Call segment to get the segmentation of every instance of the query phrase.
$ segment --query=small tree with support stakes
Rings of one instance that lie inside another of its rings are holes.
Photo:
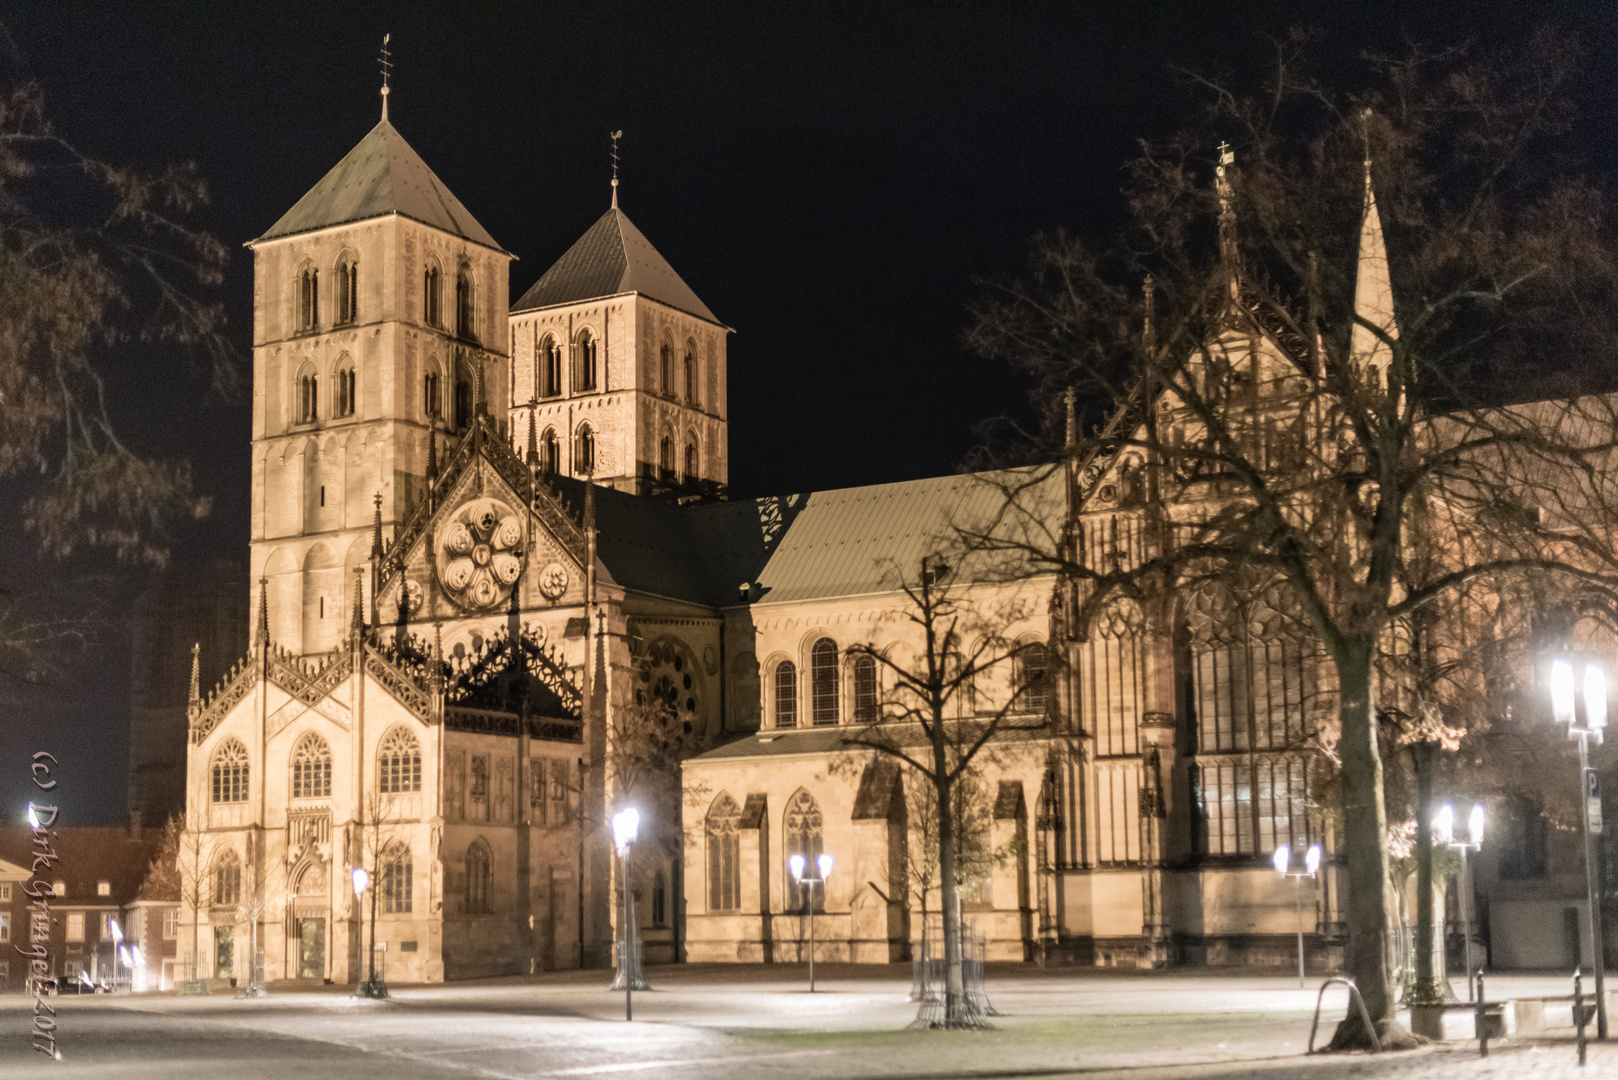
[[[399,887],[395,876],[398,872],[395,851],[395,831],[389,821],[393,806],[392,798],[374,791],[365,799],[366,819],[361,822],[361,849],[359,862],[350,873],[361,917],[361,947],[365,948],[365,894],[369,892],[370,941],[367,958],[362,966],[367,974],[358,987],[359,996],[373,998],[389,997],[385,981],[377,976],[375,960],[375,941],[378,895],[382,890]],[[364,864],[368,860],[370,865],[368,871]]]

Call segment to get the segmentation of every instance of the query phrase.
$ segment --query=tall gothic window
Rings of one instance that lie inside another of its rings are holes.
[[[839,713],[838,651],[836,644],[829,638],[822,638],[815,643],[811,651],[811,674],[812,722],[816,725],[829,725],[838,723]]]
[[[335,417],[349,417],[354,414],[356,405],[355,392],[356,388],[354,368],[352,362],[345,357],[340,363],[335,375]]]
[[[301,369],[298,379],[298,404],[297,423],[314,423],[318,418],[319,380],[313,366],[307,364]]]
[[[659,466],[665,477],[672,475],[674,468],[674,446],[672,437],[666,434],[660,439],[659,454]]]
[[[665,337],[661,345],[659,353],[659,382],[662,393],[669,396],[674,395],[673,360],[674,352],[672,341]]]
[[[580,331],[576,341],[574,363],[574,391],[594,391],[597,387],[597,341],[588,329]]]
[[[684,460],[684,479],[688,482],[698,479],[699,463],[699,458],[696,444],[693,440],[685,445]]]
[[[421,791],[421,754],[419,744],[414,735],[402,728],[395,728],[383,738],[378,755],[378,790],[384,794],[397,794]]]
[[[815,799],[805,789],[799,789],[789,801],[784,815],[785,853],[789,860],[792,855],[801,855],[805,861],[804,877],[818,877],[817,859],[822,852],[823,819],[821,811]],[[824,886],[801,885],[793,877],[789,868],[786,873],[788,895],[786,909],[789,913],[806,911],[811,903],[816,913],[824,910]]]
[[[249,766],[246,750],[240,742],[233,738],[225,742],[215,753],[212,765],[212,801],[216,803],[233,803],[246,802],[248,795]]]
[[[553,397],[561,393],[561,364],[560,351],[555,337],[548,334],[541,341],[537,351],[537,364],[539,385],[537,396],[543,398]]]
[[[412,888],[413,865],[409,848],[396,842],[384,852],[381,860],[379,888],[384,914],[410,913],[413,909]]]
[[[466,857],[466,883],[465,912],[469,914],[487,914],[491,912],[492,864],[490,848],[483,839],[479,838],[469,847]]]
[[[474,326],[473,286],[468,272],[463,268],[457,275],[456,292],[456,332],[458,336],[471,339],[475,337]]]
[[[1020,690],[1019,702],[1023,710],[1032,713],[1044,713],[1048,705],[1048,663],[1046,647],[1043,643],[1034,642],[1023,646],[1017,651],[1014,677]]]
[[[463,362],[456,367],[455,394],[455,411],[454,422],[457,429],[463,429],[471,425],[474,407],[472,374]]]
[[[430,326],[437,327],[441,326],[441,274],[437,265],[427,265],[424,274],[424,296],[423,319]]]
[[[241,866],[235,851],[226,851],[215,865],[213,877],[212,902],[214,906],[233,907],[240,903],[241,881]]]
[[[575,463],[575,473],[579,475],[592,475],[596,467],[596,455],[595,436],[589,425],[585,424],[579,428],[576,440]]]
[[[721,794],[709,810],[705,826],[708,862],[709,911],[733,911],[740,909],[740,860],[739,837],[740,808],[729,794]]]
[[[559,441],[554,429],[547,429],[540,442],[541,458],[542,467],[546,474],[555,475],[559,470]]]
[[[312,331],[318,328],[319,320],[319,299],[318,270],[311,267],[304,269],[300,275],[299,286],[299,329],[303,331]]]
[[[331,797],[332,756],[329,746],[323,738],[311,732],[303,736],[297,744],[292,754],[291,767],[292,799],[327,798]]]
[[[337,272],[338,279],[337,316],[336,322],[341,325],[357,321],[357,262],[351,259],[346,259],[338,265]]]
[[[424,378],[424,413],[429,422],[442,417],[442,399],[441,376],[435,364],[430,363],[430,367]]]
[[[684,385],[684,396],[686,401],[691,404],[698,404],[698,385],[696,352],[694,342],[688,342],[683,363]]]
[[[877,673],[877,666],[875,658],[867,654],[856,656],[852,666],[852,671],[854,686],[854,718],[857,723],[874,723],[879,717],[879,707]]]
[[[795,665],[790,661],[782,661],[776,668],[774,674],[774,700],[775,726],[779,728],[791,728],[797,725],[797,681]]]

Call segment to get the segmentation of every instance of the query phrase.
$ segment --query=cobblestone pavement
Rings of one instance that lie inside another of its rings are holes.
[[[52,1077],[130,1080],[219,1080],[220,1076],[307,1080],[422,1080],[426,1078],[655,1077],[659,1080],[902,1080],[1084,1077],[1122,1080],[1368,1078],[1618,1077],[1618,1045],[1591,1045],[1589,1065],[1579,1069],[1570,1031],[1532,1044],[1508,1040],[1480,1060],[1474,1043],[1450,1043],[1402,1054],[1303,1056],[1316,994],[1281,978],[1055,972],[1012,966],[990,973],[989,994],[1002,1014],[989,1032],[912,1032],[907,970],[820,966],[820,993],[808,994],[801,969],[781,964],[770,968],[688,967],[652,970],[656,992],[636,995],[634,1023],[623,1021],[623,996],[606,992],[601,971],[396,989],[386,1003],[356,999],[345,989],[276,993],[262,1001],[164,996],[59,1000],[62,1061],[49,1065]],[[28,999],[0,995],[0,1080],[39,1076],[46,1059],[27,1050]],[[1491,997],[1560,992],[1562,980],[1491,982]],[[1322,1042],[1346,1006],[1340,991],[1331,991],[1321,1027]]]

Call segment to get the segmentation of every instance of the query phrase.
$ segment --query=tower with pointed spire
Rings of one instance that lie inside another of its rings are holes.
[[[506,386],[510,377],[506,313],[510,256],[471,215],[390,123],[384,85],[381,121],[280,219],[251,244],[255,267],[251,548],[251,574],[267,576],[270,635],[279,646],[304,655],[328,652],[346,634],[346,571],[368,562],[381,532],[391,536],[426,495],[432,429],[451,441],[471,424],[480,386]]]
[[[610,207],[512,306],[509,319],[513,369],[509,410],[514,448],[523,453],[522,434],[531,422],[539,433],[536,445],[545,469],[639,494],[668,491],[710,495],[728,484],[727,326],[723,325],[620,208],[616,132],[613,136],[613,170]]]

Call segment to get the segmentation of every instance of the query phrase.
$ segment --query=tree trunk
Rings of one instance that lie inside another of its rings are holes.
[[[1379,1033],[1389,1028],[1408,1039],[1394,1019],[1394,997],[1387,960],[1388,928],[1386,893],[1390,870],[1387,856],[1383,771],[1377,744],[1372,676],[1375,641],[1351,641],[1335,656],[1340,695],[1343,849],[1348,881],[1346,912],[1348,927],[1346,966]],[[1356,1012],[1352,1009],[1334,1037],[1332,1048],[1358,1047],[1370,1043]]]
[[[946,1027],[963,1026],[967,1023],[957,895],[955,836],[956,823],[950,810],[952,784],[949,777],[942,719],[934,721],[933,730],[934,784],[940,812],[938,818],[939,859],[941,882],[941,909],[944,943],[945,973],[945,1000],[944,1021]]]
[[[1438,745],[1432,741],[1413,744],[1411,750],[1417,784],[1417,796],[1415,810],[1415,852],[1417,889],[1414,948],[1414,987],[1412,993],[1412,1003],[1437,1003],[1443,999],[1433,972],[1434,916],[1432,873],[1431,791],[1434,760]]]

